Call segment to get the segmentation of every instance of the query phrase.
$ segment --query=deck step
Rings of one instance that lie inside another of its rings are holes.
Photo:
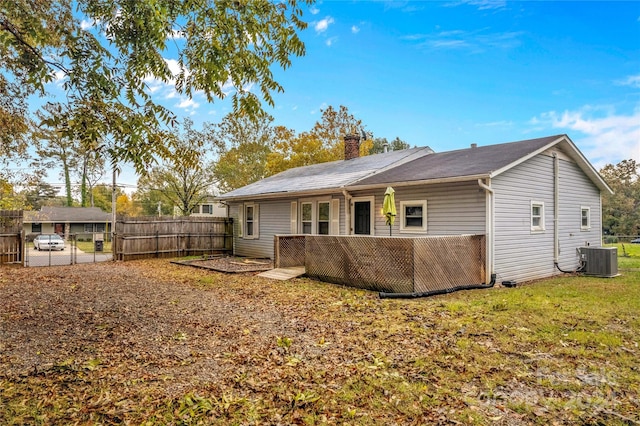
[[[297,266],[299,267],[278,268],[263,272],[257,276],[279,280],[286,280],[304,275],[306,271],[304,266]]]

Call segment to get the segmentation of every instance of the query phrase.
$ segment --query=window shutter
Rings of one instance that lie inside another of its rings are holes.
[[[243,237],[244,223],[244,204],[240,204],[239,206],[238,217],[238,237],[241,238]]]
[[[297,224],[297,202],[293,201],[295,202],[291,202],[290,213],[290,233],[292,234],[296,234],[298,233]]]
[[[254,207],[254,233],[253,238],[259,239],[259,227],[260,229],[259,222],[260,217],[259,210],[259,204],[255,204]]]
[[[340,199],[331,199],[331,207],[330,218],[331,222],[330,227],[330,235],[340,235]]]

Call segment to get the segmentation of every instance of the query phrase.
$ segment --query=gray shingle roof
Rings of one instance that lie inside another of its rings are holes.
[[[366,177],[389,168],[398,166],[414,159],[433,153],[429,147],[421,147],[361,157],[349,160],[342,160],[289,169],[280,173],[216,197],[222,200],[252,196],[293,193],[298,192],[309,192],[340,188]]]
[[[549,148],[557,145],[562,151],[573,159],[598,188],[607,192],[611,191],[599,174],[566,135],[554,135],[546,137],[458,150],[436,153],[427,147],[404,150],[364,157],[346,161],[338,161],[291,169],[220,196],[220,200],[250,198],[248,197],[286,195],[290,193],[316,192],[342,189],[355,190],[387,185],[408,184],[442,180],[460,180],[484,177],[492,177]]]
[[[99,208],[95,207],[55,207],[43,206],[40,211],[24,211],[24,222],[30,223],[37,222],[57,222],[80,223],[103,223],[111,220],[111,214],[103,211]]]
[[[359,181],[356,185],[369,185],[428,180],[470,176],[487,176],[549,145],[564,135],[556,135],[542,138],[457,150],[432,154],[407,163],[400,167],[389,170]]]

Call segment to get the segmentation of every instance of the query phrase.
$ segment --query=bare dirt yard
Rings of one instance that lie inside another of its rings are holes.
[[[640,272],[630,272],[617,279],[566,277],[513,288],[470,291],[419,300],[380,300],[377,294],[300,278],[284,282],[263,279],[251,273],[228,274],[172,264],[167,259],[40,268],[0,268],[0,424],[227,424],[250,425],[327,424],[506,424],[638,424],[640,420],[640,332]]]

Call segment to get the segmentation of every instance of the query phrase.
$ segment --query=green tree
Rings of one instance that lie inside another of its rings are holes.
[[[66,206],[73,206],[71,171],[77,167],[78,161],[77,145],[71,140],[54,131],[50,131],[46,133],[46,144],[37,150],[39,156],[45,164],[51,167],[60,167],[60,174],[64,181],[66,200]]]
[[[58,192],[57,188],[43,181],[37,181],[30,184],[21,192],[25,199],[26,207],[35,210],[40,210],[43,205],[56,199]]]
[[[206,161],[205,134],[194,130],[190,120],[185,120],[182,133],[167,133],[164,137],[169,140],[174,152],[159,165],[138,180],[138,188],[141,193],[146,193],[154,190],[160,192],[167,203],[178,208],[182,215],[188,215],[212,192],[215,181],[213,166]]]
[[[19,210],[25,208],[26,202],[24,195],[15,190],[14,185],[10,182],[4,178],[0,177],[0,210]]]
[[[218,152],[218,159],[214,166],[213,171],[219,189],[224,192],[229,191],[259,180],[266,176],[266,164],[268,155],[275,136],[274,129],[271,125],[273,118],[265,113],[259,114],[253,119],[246,115],[230,113],[219,124],[210,127],[208,133]]]
[[[614,166],[610,164],[605,166],[600,173],[613,191],[613,194],[604,194],[602,198],[603,206],[603,230],[606,234],[615,235],[640,235],[640,165],[633,159],[624,160]]]
[[[276,136],[270,152],[267,157],[267,174],[271,175],[291,168],[344,159],[344,136],[352,133],[361,134],[363,130],[362,122],[349,113],[347,107],[341,105],[337,111],[330,106],[323,110],[321,118],[310,131],[296,135],[294,131],[283,127],[276,128]],[[362,138],[360,148],[360,155],[368,155],[372,141],[368,138]]]
[[[384,146],[386,143],[388,151],[394,151],[406,149],[410,148],[409,144],[403,141],[397,136],[390,144],[386,138],[374,138],[372,146],[369,152],[370,155],[384,152]]]
[[[164,143],[160,131],[161,125],[174,122],[173,115],[152,100],[147,82],[151,77],[164,82],[174,82],[177,92],[190,97],[197,92],[204,94],[209,102],[223,98],[233,89],[233,108],[254,117],[261,109],[261,99],[273,106],[273,93],[284,91],[271,72],[273,66],[290,67],[292,57],[304,55],[305,48],[297,33],[307,26],[301,19],[303,7],[294,0],[275,2],[260,0],[190,0],[115,0],[111,1],[95,0],[13,0],[0,2],[0,139],[3,154],[17,144],[24,145],[23,137],[28,128],[27,98],[33,94],[45,95],[48,83],[61,78],[65,92],[68,110],[64,130],[66,138],[99,148],[99,143],[107,143],[114,163],[131,162],[140,173],[158,157],[170,155],[172,151]],[[180,71],[174,74],[164,56],[169,49],[175,52]],[[93,23],[93,29],[86,29],[82,21]],[[255,85],[260,96],[250,91]]]
[[[94,202],[94,207],[97,207],[106,212],[112,212],[112,186],[103,184],[98,184],[93,187],[92,191],[92,195]],[[116,198],[124,194],[123,189],[116,187]]]

